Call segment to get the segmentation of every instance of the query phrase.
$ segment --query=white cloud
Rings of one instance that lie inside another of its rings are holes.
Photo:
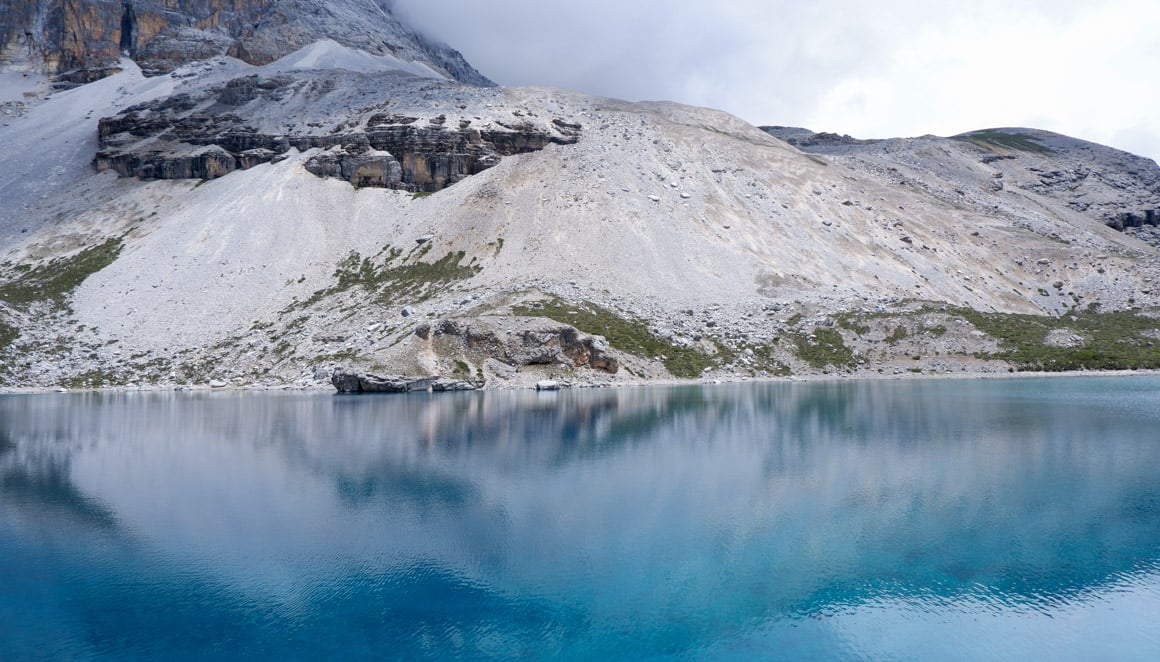
[[[1033,126],[1106,143],[1160,160],[1160,86],[1153,84],[1160,69],[1160,4],[1150,0],[1106,0],[1097,4],[1070,0],[978,0],[974,2],[816,0],[811,2],[740,0],[712,5],[653,0],[546,3],[529,0],[397,0],[397,11],[416,26],[460,49],[477,68],[504,84],[543,84],[632,99],[665,99],[722,108],[756,124],[790,124],[869,137],[931,133],[946,135],[989,126]]]

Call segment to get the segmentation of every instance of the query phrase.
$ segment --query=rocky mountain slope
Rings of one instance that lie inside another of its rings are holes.
[[[1114,225],[1132,214],[1143,226],[1157,197],[1155,164],[1098,146],[1030,130],[995,130],[958,137],[862,142],[796,130],[761,130],[723,112],[668,103],[629,103],[552,89],[490,87],[416,55],[414,36],[378,4],[349,1],[319,12],[382,10],[381,45],[328,34],[276,59],[231,57],[227,48],[168,71],[123,56],[110,75],[72,89],[53,91],[46,74],[25,62],[0,71],[0,91],[10,105],[0,135],[8,167],[0,186],[0,384],[12,387],[143,385],[327,385],[337,369],[340,384],[453,389],[528,385],[540,380],[617,383],[684,377],[716,379],[834,373],[864,375],[1159,366],[1160,251]],[[249,9],[297,13],[311,3],[268,3]],[[312,24],[297,14],[276,25]],[[199,29],[234,34],[221,23]],[[146,3],[132,4],[139,21]]]
[[[402,63],[418,63],[439,75],[471,85],[492,85],[456,51],[404,27],[389,11],[390,2],[379,0],[168,0],[13,0],[0,4],[0,63],[30,62],[63,84],[87,83],[117,72],[121,55],[130,56],[147,75],[165,74],[189,63],[227,54],[251,64],[266,64],[325,38],[370,54],[395,58]]]
[[[895,185],[918,187],[953,204],[967,205],[983,213],[996,213],[1017,216],[1027,207],[1042,203],[1049,209],[1060,205],[1160,246],[1160,234],[1155,230],[1160,222],[1160,167],[1154,161],[1108,147],[1041,130],[1022,128],[1001,128],[975,131],[948,138],[932,136],[905,139],[865,140],[789,127],[762,127],[766,132],[811,153],[826,155],[854,169]],[[1016,209],[1007,210],[1012,193],[1019,198]]]

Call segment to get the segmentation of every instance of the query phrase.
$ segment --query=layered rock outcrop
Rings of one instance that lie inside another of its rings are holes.
[[[554,365],[570,368],[586,368],[612,374],[619,372],[619,363],[605,338],[580,332],[574,327],[545,320],[535,320],[518,329],[501,330],[481,320],[462,321],[443,320],[432,324],[424,323],[415,328],[415,335],[430,345],[437,354],[452,356],[460,353],[478,358],[491,358],[513,367],[536,365]]]
[[[339,393],[400,393],[425,391],[438,392],[468,391],[482,388],[485,384],[483,380],[464,380],[449,378],[425,377],[384,376],[347,369],[338,369],[331,376],[331,383]]]
[[[380,187],[432,193],[496,165],[502,157],[540,150],[550,144],[573,144],[580,138],[581,126],[558,118],[551,120],[518,112],[496,113],[494,103],[455,104],[451,113],[383,112],[379,107],[391,105],[391,91],[407,93],[441,91],[450,98],[462,92],[459,85],[418,79],[398,73],[370,74],[343,73],[349,85],[338,83],[338,73],[296,72],[289,74],[243,76],[206,90],[178,94],[131,108],[117,116],[101,119],[98,126],[99,149],[94,158],[94,167],[144,179],[210,179],[277,160],[289,151],[325,150],[306,161],[305,168],[316,176],[341,178],[358,187]],[[274,132],[304,104],[315,106],[321,121],[289,122],[293,130]],[[382,98],[328,98],[339,89],[380,89]]]
[[[402,393],[420,391],[463,391],[484,388],[487,383],[481,369],[473,379],[462,374],[463,357],[480,365],[493,362],[509,371],[529,366],[554,366],[570,370],[587,369],[615,375],[619,370],[619,363],[604,337],[585,334],[570,326],[540,319],[526,320],[526,324],[515,330],[500,330],[482,319],[444,320],[419,325],[413,332],[429,353],[456,364],[459,375],[406,376],[402,375],[382,375],[349,367],[338,368],[331,373],[330,382],[339,393]],[[536,386],[542,390],[559,388],[559,383],[553,380],[540,380]]]

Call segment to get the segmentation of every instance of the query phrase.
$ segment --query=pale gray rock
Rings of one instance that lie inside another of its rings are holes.
[[[538,365],[558,365],[573,368],[587,368],[613,374],[619,372],[619,363],[605,339],[599,336],[582,333],[572,326],[537,318],[526,322],[521,328],[510,330],[499,330],[482,321],[443,320],[432,325],[419,325],[415,334],[421,338],[429,337],[431,342],[447,346],[447,352],[464,351],[478,354],[515,366]]]
[[[485,380],[450,379],[445,378],[434,381],[430,389],[435,392],[449,392],[478,390],[485,386]]]
[[[802,128],[766,126],[762,130],[807,152],[834,158],[847,166],[895,185],[918,188],[959,207],[965,205],[988,214],[1015,215],[1006,197],[1014,192],[1036,202],[1035,196],[1044,196],[1072,210],[1119,230],[1142,227],[1156,227],[1160,222],[1160,167],[1153,161],[1117,149],[1038,129],[1009,127],[974,131],[947,138],[932,136],[878,140],[861,140],[830,133],[816,133]],[[855,201],[848,200],[842,204],[855,205]]]
[[[435,377],[420,377],[384,376],[368,373],[363,373],[347,369],[336,369],[331,376],[331,383],[339,393],[398,393],[431,390],[439,379]]]
[[[339,393],[400,393],[422,391],[444,392],[478,390],[485,385],[484,380],[478,380],[432,377],[384,376],[347,369],[337,369],[331,375],[331,383]]]

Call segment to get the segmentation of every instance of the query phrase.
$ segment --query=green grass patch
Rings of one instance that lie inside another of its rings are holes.
[[[762,344],[748,347],[753,353],[752,361],[754,369],[765,372],[774,376],[787,377],[793,374],[792,370],[790,366],[778,360],[776,352],[775,345]]]
[[[844,313],[837,316],[837,326],[844,329],[849,330],[860,336],[870,332],[870,326],[863,324],[851,313]]]
[[[909,336],[908,331],[904,326],[897,326],[884,340],[889,344],[893,345]]]
[[[1064,371],[1081,370],[1160,369],[1160,351],[1155,336],[1160,328],[1160,320],[1142,315],[1138,311],[1102,312],[1091,309],[1057,318],[1022,314],[984,313],[968,309],[956,309],[956,313],[984,332],[1000,341],[1000,351],[985,357],[1010,361],[1021,370]],[[1084,339],[1083,345],[1074,347],[1057,347],[1046,344],[1048,334],[1055,330],[1065,330]]]
[[[993,130],[982,130],[953,136],[952,139],[961,141],[990,144],[1020,151],[1045,154],[1054,152],[1051,149],[1039,143],[1030,135],[1019,133],[1011,133]]]
[[[71,389],[97,389],[105,387],[121,386],[128,382],[121,376],[111,371],[95,369],[61,380],[61,386]]]
[[[15,327],[0,321],[0,351],[7,349],[10,345],[16,341],[20,334],[18,329]]]
[[[707,368],[717,364],[714,357],[692,348],[675,345],[651,333],[645,323],[624,317],[590,302],[584,302],[577,305],[558,299],[543,302],[542,307],[513,306],[512,314],[531,317],[545,317],[574,327],[586,333],[604,336],[612,347],[624,352],[646,358],[663,357],[662,361],[668,371],[677,378],[693,378],[698,376]]]
[[[856,358],[852,350],[846,346],[841,335],[837,330],[826,328],[817,328],[809,335],[801,333],[793,334],[792,339],[795,345],[797,356],[815,369],[822,369],[828,366],[832,366],[836,368],[847,368],[855,366]]]
[[[315,363],[335,362],[352,362],[361,361],[364,357],[361,353],[354,349],[348,348],[332,353],[319,355],[314,358]]]
[[[71,256],[58,258],[36,266],[20,265],[12,269],[11,277],[0,284],[0,299],[12,306],[23,309],[40,302],[46,302],[58,307],[64,307],[74,290],[90,276],[108,266],[117,259],[122,248],[122,239],[113,237],[100,244],[89,247]]]
[[[402,255],[401,250],[387,247],[386,254],[374,258],[361,256],[354,252],[338,264],[334,274],[335,284],[316,292],[307,300],[294,304],[282,312],[286,314],[297,308],[309,307],[326,298],[356,289],[362,290],[375,303],[386,306],[418,302],[429,298],[452,283],[470,278],[481,270],[480,266],[472,263],[464,264],[465,252],[449,253],[435,262],[417,262],[397,264],[396,260]],[[422,257],[429,248],[429,244],[417,252],[417,257]]]

